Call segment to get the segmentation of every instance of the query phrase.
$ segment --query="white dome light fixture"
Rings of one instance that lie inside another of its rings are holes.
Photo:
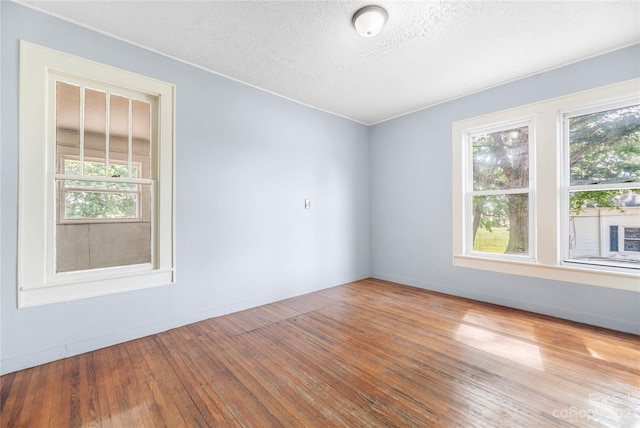
[[[367,6],[358,10],[354,15],[352,19],[353,24],[359,34],[364,37],[372,37],[379,33],[387,20],[387,12],[382,7],[376,6]]]

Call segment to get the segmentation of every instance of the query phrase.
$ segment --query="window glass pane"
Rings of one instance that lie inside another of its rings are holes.
[[[134,219],[141,216],[139,196],[143,187],[149,187],[144,185],[128,183],[120,183],[74,180],[62,180],[60,185],[64,200],[64,209],[63,220],[76,220],[80,219],[95,220],[124,219]],[[144,189],[144,194],[149,194],[148,189]]]
[[[84,174],[91,176],[104,176],[105,168],[104,162],[91,160],[86,160],[85,157],[84,168]],[[67,174],[80,174],[80,161],[75,159],[64,159],[64,172]]]
[[[150,185],[134,185],[138,191],[132,192],[113,190],[108,187],[118,183],[109,183],[91,182],[91,188],[80,189],[69,187],[68,182],[80,183],[80,180],[68,180],[60,183],[64,196],[63,214],[67,218],[56,225],[56,272],[66,272],[147,263],[151,263],[151,223],[150,216],[151,198]]]
[[[624,235],[625,239],[640,239],[640,228],[636,227],[626,227],[624,231]]]
[[[65,187],[108,189],[115,190],[131,190],[135,191],[138,188],[136,184],[124,182],[120,183],[79,180],[67,180],[63,183]],[[80,161],[72,159],[65,159],[64,163],[66,174],[79,174],[80,166]],[[95,169],[103,168],[103,164],[99,162],[95,162],[85,161],[85,171],[91,171]],[[116,172],[120,167],[126,173],[128,173],[128,169],[126,165],[111,165]],[[134,174],[136,174],[141,165],[134,163],[133,168]],[[94,174],[86,174],[89,175],[96,175]],[[119,175],[114,176],[119,178]]]
[[[73,155],[80,158],[80,87],[62,82],[56,81],[56,153],[57,165],[56,170],[59,174],[64,172],[64,166],[62,160],[62,155]],[[80,174],[79,169],[73,174]]]
[[[503,254],[528,254],[529,250],[528,246],[529,238],[528,233],[529,213],[528,204],[529,206],[528,194],[505,194],[507,195],[484,196],[473,196],[473,251]]]
[[[569,220],[569,260],[584,263],[611,266],[640,268],[640,188],[632,189],[570,192],[570,202],[571,208]]]
[[[133,100],[132,107],[133,153],[134,157],[142,162],[144,166],[140,172],[140,178],[150,179],[150,172],[148,166],[151,164],[150,159],[150,133],[151,129],[150,124],[150,104],[142,101]]]
[[[89,191],[69,190],[65,192],[65,219],[131,219],[137,217],[137,194],[133,193],[120,193]]]
[[[122,164],[110,163],[110,176],[115,178],[126,177],[129,175],[129,169],[127,164]],[[132,168],[131,178],[140,178],[139,171],[140,167],[137,163],[133,163]]]
[[[91,158],[92,162],[85,162],[84,169],[84,174],[94,176],[106,176],[106,170],[105,158],[106,148],[106,93],[86,88],[85,93],[84,139],[84,155],[85,159]]]
[[[529,184],[529,131],[528,126],[524,126],[490,133],[472,135],[471,139],[473,154],[473,190],[477,191],[486,190],[511,189],[527,188]]]
[[[611,183],[619,183],[640,181],[640,105],[615,109],[569,118],[570,146],[570,185],[577,185]]]
[[[624,227],[624,252],[640,252],[640,227]]]
[[[578,215],[583,213],[590,209],[596,209],[615,212],[624,215],[626,214],[633,218],[638,214],[635,210],[640,209],[640,188],[635,188],[631,189],[601,190],[578,191],[570,192],[570,206],[572,215]]]
[[[111,94],[110,97],[110,123],[109,130],[110,136],[109,155],[110,161],[109,176],[123,177],[129,177],[128,163],[129,157],[129,98]]]
[[[617,252],[618,250],[618,238],[619,226],[615,225],[609,227],[609,251],[613,251]]]
[[[79,175],[80,175],[80,161],[78,160],[66,159],[63,158],[63,171],[60,171],[66,174]]]

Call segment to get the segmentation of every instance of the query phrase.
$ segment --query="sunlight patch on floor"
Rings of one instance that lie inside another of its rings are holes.
[[[460,342],[472,347],[512,361],[538,370],[544,370],[541,354],[538,346],[522,340],[517,339],[488,330],[477,326],[473,326],[466,324],[460,324],[457,330],[455,339]]]

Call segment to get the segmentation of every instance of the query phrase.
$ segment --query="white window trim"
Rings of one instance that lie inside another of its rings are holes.
[[[175,283],[174,216],[174,142],[175,86],[171,84],[21,41],[20,51],[19,162],[18,262],[18,307],[25,307]],[[70,77],[117,87],[126,92],[143,93],[157,100],[158,122],[151,132],[158,142],[157,155],[154,159],[158,174],[153,185],[157,200],[152,208],[151,217],[156,223],[152,243],[152,263],[124,267],[97,269],[56,274],[54,249],[55,229],[56,191],[53,178],[55,174],[55,126],[48,122],[48,111],[55,107],[55,97],[51,96],[51,83],[54,75]]]
[[[452,123],[452,178],[453,264],[457,266],[546,279],[606,287],[640,292],[640,274],[627,269],[619,271],[592,266],[588,267],[563,264],[562,234],[563,210],[562,203],[564,196],[561,164],[563,160],[562,119],[565,112],[581,110],[604,104],[610,104],[630,98],[640,99],[640,78],[627,81],[490,114],[459,121]],[[531,192],[537,208],[535,212],[536,234],[531,238],[535,245],[534,261],[520,261],[497,258],[486,254],[470,253],[466,241],[468,226],[465,215],[468,174],[468,159],[466,135],[474,130],[524,121],[533,118],[535,122],[536,148],[530,155],[535,158],[536,172]]]

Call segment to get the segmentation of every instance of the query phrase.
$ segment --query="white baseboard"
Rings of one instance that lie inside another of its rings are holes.
[[[371,272],[363,272],[327,285],[313,284],[306,287],[282,292],[211,308],[181,316],[123,330],[104,335],[14,357],[3,359],[0,363],[0,371],[2,375],[62,359],[155,334],[211,318],[228,314],[298,296],[369,277]]]

